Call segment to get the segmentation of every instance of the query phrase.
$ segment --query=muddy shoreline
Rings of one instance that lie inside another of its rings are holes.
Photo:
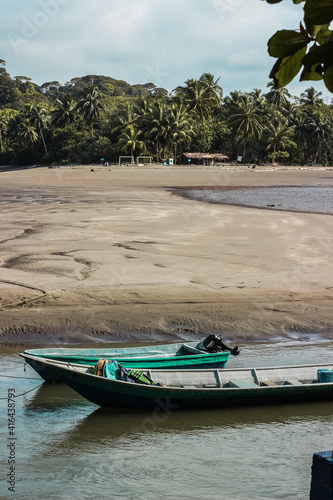
[[[332,219],[330,215],[275,211],[237,206],[212,204],[186,199],[170,192],[170,188],[186,189],[190,186],[230,190],[252,186],[333,186],[333,173],[331,169],[266,168],[250,170],[245,167],[114,167],[110,168],[79,166],[54,169],[42,168],[1,172],[0,219],[0,343],[75,343],[141,341],[169,341],[202,337],[209,333],[221,333],[226,340],[257,340],[287,336],[297,332],[333,337],[332,278]]]

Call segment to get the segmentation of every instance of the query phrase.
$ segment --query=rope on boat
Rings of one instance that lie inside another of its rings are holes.
[[[43,385],[44,384],[44,380],[42,383],[30,390],[18,395],[15,395],[14,398],[18,398],[24,396],[29,393],[37,389]],[[4,397],[0,397],[0,400],[8,400],[8,397],[2,398]]]

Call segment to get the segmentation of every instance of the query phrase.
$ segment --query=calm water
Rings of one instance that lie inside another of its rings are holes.
[[[15,442],[16,478],[15,493],[9,492],[5,477],[9,471],[8,458],[11,450],[7,446],[11,441],[7,427],[7,400],[0,399],[2,441],[0,492],[0,499],[25,500],[29,499],[72,500],[86,499],[187,500],[274,500],[283,499],[304,500],[309,498],[312,456],[314,452],[333,449],[333,403],[220,410],[175,412],[157,422],[152,412],[142,412],[99,409],[62,384],[40,384],[41,380],[30,367],[24,368],[23,360],[16,355],[23,347],[4,351],[1,356],[1,398],[6,397],[9,389],[14,389],[17,395],[38,387],[24,396],[16,398],[15,428],[14,433]],[[330,362],[333,358],[333,341],[295,334],[295,340],[242,344],[241,356],[230,359],[229,367]]]
[[[282,186],[280,187],[266,187],[258,188],[254,187],[239,189],[226,190],[220,189],[214,190],[206,189],[178,190],[177,193],[189,198],[204,202],[226,204],[246,206],[260,208],[268,208],[274,210],[281,210],[316,213],[333,214],[333,193],[332,186]]]

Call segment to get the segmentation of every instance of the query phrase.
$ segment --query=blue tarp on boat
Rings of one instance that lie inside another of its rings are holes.
[[[317,373],[319,383],[328,383],[333,382],[333,371],[328,369],[319,369]]]
[[[115,380],[119,380],[120,378],[120,369],[117,361],[109,361],[104,364],[103,371],[103,376],[107,378]]]

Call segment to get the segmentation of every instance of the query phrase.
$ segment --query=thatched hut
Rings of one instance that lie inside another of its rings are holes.
[[[197,164],[210,165],[215,165],[218,163],[225,163],[230,158],[225,155],[221,153],[213,153],[215,154],[207,153],[183,153],[183,158],[188,164],[192,164],[199,165]]]

